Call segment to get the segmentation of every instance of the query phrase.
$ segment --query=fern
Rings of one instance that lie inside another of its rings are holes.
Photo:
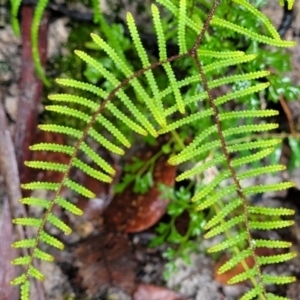
[[[229,248],[236,255],[219,269],[219,273],[229,270],[239,263],[243,264],[245,271],[231,279],[229,283],[235,283],[248,279],[252,280],[253,288],[240,299],[281,299],[266,290],[265,283],[284,284],[294,281],[294,277],[278,277],[262,273],[261,266],[266,264],[279,263],[293,258],[295,253],[287,253],[258,258],[254,250],[259,247],[276,248],[289,248],[291,243],[280,241],[272,241],[253,239],[252,230],[266,230],[286,227],[293,224],[293,220],[280,220],[281,216],[294,215],[292,210],[282,208],[276,209],[251,206],[246,197],[251,194],[291,188],[295,183],[288,182],[247,187],[243,185],[243,180],[260,175],[283,170],[284,166],[278,165],[263,167],[254,167],[248,171],[239,171],[246,164],[262,160],[274,151],[273,147],[281,141],[277,139],[258,140],[241,144],[228,143],[242,134],[267,131],[276,128],[277,124],[258,122],[259,118],[268,118],[279,113],[273,110],[245,110],[230,112],[225,111],[223,105],[231,100],[262,91],[268,87],[269,83],[254,84],[255,79],[267,76],[269,72],[259,70],[243,74],[229,75],[216,79],[208,77],[209,73],[219,69],[234,66],[254,60],[256,56],[252,54],[248,55],[240,51],[217,52],[203,47],[208,27],[222,27],[259,42],[279,47],[293,47],[294,42],[282,41],[268,19],[247,2],[242,0],[234,0],[234,5],[238,5],[252,14],[254,19],[260,19],[267,29],[270,36],[258,34],[214,15],[220,1],[215,1],[208,16],[199,23],[188,17],[186,1],[157,0],[173,14],[178,23],[176,35],[178,40],[179,54],[171,57],[167,56],[167,41],[158,7],[153,4],[151,8],[154,26],[158,41],[159,61],[151,64],[140,38],[133,18],[129,13],[127,17],[128,27],[138,56],[142,64],[142,69],[134,71],[129,61],[114,47],[95,34],[90,35],[94,42],[108,55],[122,75],[123,79],[118,78],[95,59],[83,51],[75,51],[76,55],[99,72],[114,88],[105,90],[90,84],[70,79],[57,79],[58,84],[90,93],[90,98],[66,94],[49,95],[49,100],[56,103],[45,108],[68,117],[83,120],[86,124],[84,130],[55,124],[39,125],[41,130],[62,133],[76,140],[75,146],[67,146],[45,143],[33,145],[30,150],[39,151],[59,152],[71,156],[68,164],[39,161],[25,162],[28,167],[48,170],[64,173],[61,183],[43,182],[34,182],[23,184],[22,188],[30,190],[41,189],[54,191],[54,196],[51,201],[45,199],[29,197],[20,200],[24,204],[38,206],[46,209],[43,219],[31,218],[18,218],[14,220],[15,224],[37,227],[37,238],[17,241],[12,246],[16,248],[31,248],[31,255],[17,258],[12,263],[24,265],[26,271],[10,283],[21,286],[21,300],[29,299],[30,279],[44,280],[43,274],[33,266],[34,259],[52,261],[53,257],[40,249],[43,243],[62,249],[64,244],[45,232],[45,224],[50,223],[66,234],[71,234],[71,228],[52,213],[53,207],[58,205],[77,215],[82,215],[82,211],[66,199],[62,198],[61,191],[65,187],[88,198],[95,198],[94,193],[70,179],[71,168],[77,168],[103,182],[111,182],[115,173],[114,168],[94,151],[88,144],[88,140],[92,138],[111,152],[122,156],[131,145],[125,134],[126,130],[134,131],[142,135],[150,134],[154,137],[169,132],[176,135],[176,131],[185,128],[192,128],[201,122],[202,130],[195,135],[193,141],[188,145],[181,144],[182,149],[178,152],[174,151],[169,160],[169,164],[178,165],[184,162],[190,162],[195,166],[176,177],[178,181],[194,176],[201,176],[209,168],[215,166],[222,170],[210,183],[198,188],[191,199],[197,211],[209,208],[215,211],[215,216],[206,223],[206,239],[225,232],[227,239],[207,250],[211,252],[223,251]],[[210,90],[217,87],[237,81],[248,81],[251,85],[214,99]],[[172,62],[188,59],[195,64],[194,72],[182,80],[177,80]],[[165,73],[165,87],[161,89],[156,80],[152,69],[162,67]],[[192,31],[197,38],[193,46],[189,50],[187,36]],[[96,163],[97,167],[91,167],[81,158],[80,151]],[[112,114],[115,121],[123,122],[124,128],[120,128],[105,115],[106,110]],[[181,90],[182,86],[196,90],[194,95],[186,95]],[[208,152],[215,153],[210,160],[197,164]],[[195,103],[199,105],[206,103],[209,107],[194,111],[192,107]],[[228,126],[228,120],[239,120],[239,126],[234,128]],[[48,1],[40,1],[37,15],[38,17]],[[244,260],[251,256],[255,263],[251,269]],[[233,180],[231,184],[225,188],[220,188],[227,179]],[[101,22],[101,14],[95,14],[95,21]],[[76,108],[67,107],[68,103],[76,103]],[[256,215],[264,216],[262,221],[257,221]],[[214,60],[205,64],[204,57]],[[138,101],[133,101],[131,90]],[[205,91],[194,88],[201,85]],[[34,26],[41,20],[36,17]],[[149,111],[145,114],[144,106]]]

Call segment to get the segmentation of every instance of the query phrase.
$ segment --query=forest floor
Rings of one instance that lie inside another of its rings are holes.
[[[197,251],[190,256],[191,264],[186,264],[180,259],[176,259],[177,272],[172,273],[168,280],[163,275],[166,260],[163,255],[167,245],[151,248],[147,246],[155,234],[154,226],[137,233],[122,234],[108,230],[103,224],[109,224],[118,210],[103,212],[105,204],[111,196],[111,185],[97,184],[97,199],[89,201],[78,198],[76,203],[85,211],[85,215],[78,219],[58,211],[74,230],[73,234],[69,236],[62,235],[50,228],[51,233],[58,236],[66,245],[66,249],[62,251],[48,250],[55,258],[56,264],[42,263],[41,270],[46,276],[44,287],[47,300],[93,300],[99,299],[121,300],[235,300],[249,288],[248,283],[229,286],[224,283],[234,274],[219,276],[215,273],[216,267],[225,256],[216,261],[205,253],[205,249],[217,241],[200,241]],[[296,182],[296,187],[285,192],[260,195],[256,199],[260,204],[275,207],[288,207],[296,210],[295,225],[290,229],[266,232],[265,238],[276,237],[293,241],[293,251],[299,253],[298,257],[289,262],[267,268],[269,272],[296,276],[298,281],[288,286],[274,287],[276,293],[287,296],[294,300],[300,299],[300,167],[292,172],[285,171],[278,175],[261,178],[256,182],[259,184],[290,180]],[[9,25],[9,19],[7,15],[0,31],[0,73],[1,95],[10,129],[13,134],[17,117],[21,63],[21,42],[14,35]],[[68,17],[62,16],[52,21],[49,28],[48,59],[53,60],[58,55],[64,55],[66,49],[59,50],[69,36]],[[298,45],[291,50],[293,71],[289,74],[296,86],[300,84],[300,3],[297,3],[292,23],[285,34],[285,39],[298,41]],[[289,110],[292,116],[287,116],[285,111],[280,107],[279,121],[287,124],[291,119],[296,129],[300,130],[300,98],[288,103]],[[7,219],[4,210],[6,194],[3,178],[0,174],[0,238],[4,233]],[[270,16],[276,26],[279,26],[283,10],[272,0],[264,12]],[[288,164],[290,157],[290,150],[284,142],[282,149],[281,162]],[[82,178],[82,174],[75,174],[79,180],[84,181],[86,185],[94,186],[92,179]],[[176,171],[169,169],[167,181],[173,178]],[[40,178],[53,175],[39,173],[34,175]],[[165,162],[162,158],[157,169],[165,167]],[[29,213],[38,216],[43,212],[36,210]],[[52,140],[52,136],[42,136],[42,140]],[[130,226],[124,220],[117,226]],[[126,196],[128,201],[134,201],[131,194]],[[6,293],[0,288],[0,297]],[[0,282],[4,271],[0,269]],[[117,164],[114,157],[110,157],[113,163]],[[38,108],[43,112],[43,104]],[[183,220],[183,228],[187,220]],[[45,192],[41,191],[46,198]],[[65,159],[60,157],[60,161]]]

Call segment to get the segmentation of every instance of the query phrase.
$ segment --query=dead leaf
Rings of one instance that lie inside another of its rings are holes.
[[[78,247],[74,251],[75,264],[78,268],[78,273],[79,279],[76,281],[78,282],[93,295],[97,293],[101,289],[114,286],[120,288],[129,294],[132,294],[135,288],[135,278],[136,280],[135,269],[136,266],[133,260],[131,252],[130,243],[126,235],[115,235],[111,233],[109,234],[102,234],[97,236],[93,236],[81,242]]]
[[[143,231],[143,230],[147,229],[157,223],[160,218],[164,215],[169,201],[160,197],[161,192],[159,191],[158,186],[160,183],[168,186],[173,186],[175,181],[176,167],[167,164],[168,156],[162,155],[156,162],[154,167],[153,178],[154,185],[149,191],[144,194],[137,194],[133,192],[133,185],[131,184],[121,193],[116,195],[104,214],[104,220],[109,229],[130,233]]]
[[[153,285],[140,283],[137,287],[137,289],[135,292],[133,296],[133,300],[186,300],[188,299],[175,292],[166,288],[161,287]]]

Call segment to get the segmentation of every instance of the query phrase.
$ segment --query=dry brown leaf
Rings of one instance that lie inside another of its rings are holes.
[[[74,251],[75,264],[78,268],[78,273],[79,279],[77,279],[81,286],[88,290],[90,294],[96,294],[101,289],[112,286],[120,288],[129,294],[132,294],[135,288],[135,278],[136,280],[135,269],[136,266],[133,260],[131,252],[130,243],[126,235],[115,235],[111,233],[91,237],[81,242],[77,248]]]
[[[129,185],[122,193],[116,195],[108,208],[104,214],[104,220],[110,230],[116,230],[122,232],[129,232],[127,233],[139,232],[149,228],[158,222],[160,218],[164,215],[169,201],[160,197],[161,193],[158,188],[159,183],[168,186],[173,186],[175,181],[176,167],[169,165],[167,162],[168,157],[165,154],[156,161],[153,174],[153,179],[154,185],[146,194],[137,194],[133,192],[133,185]],[[152,157],[153,153],[148,151],[148,157]]]

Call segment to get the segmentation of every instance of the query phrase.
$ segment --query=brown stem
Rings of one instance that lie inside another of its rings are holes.
[[[15,128],[14,139],[17,160],[20,176],[21,183],[30,181],[30,170],[24,166],[24,161],[30,160],[31,156],[29,149],[29,147],[34,141],[37,123],[38,108],[42,100],[43,88],[43,84],[41,80],[36,77],[32,55],[31,34],[31,28],[34,8],[29,6],[23,6],[21,9],[21,17],[22,15],[21,28],[22,43],[21,58],[22,62],[19,86],[19,90],[20,96],[18,104],[17,119]],[[45,12],[39,31],[39,44],[40,56],[42,65],[45,65],[46,60],[47,40],[47,32],[48,28],[49,14]]]

